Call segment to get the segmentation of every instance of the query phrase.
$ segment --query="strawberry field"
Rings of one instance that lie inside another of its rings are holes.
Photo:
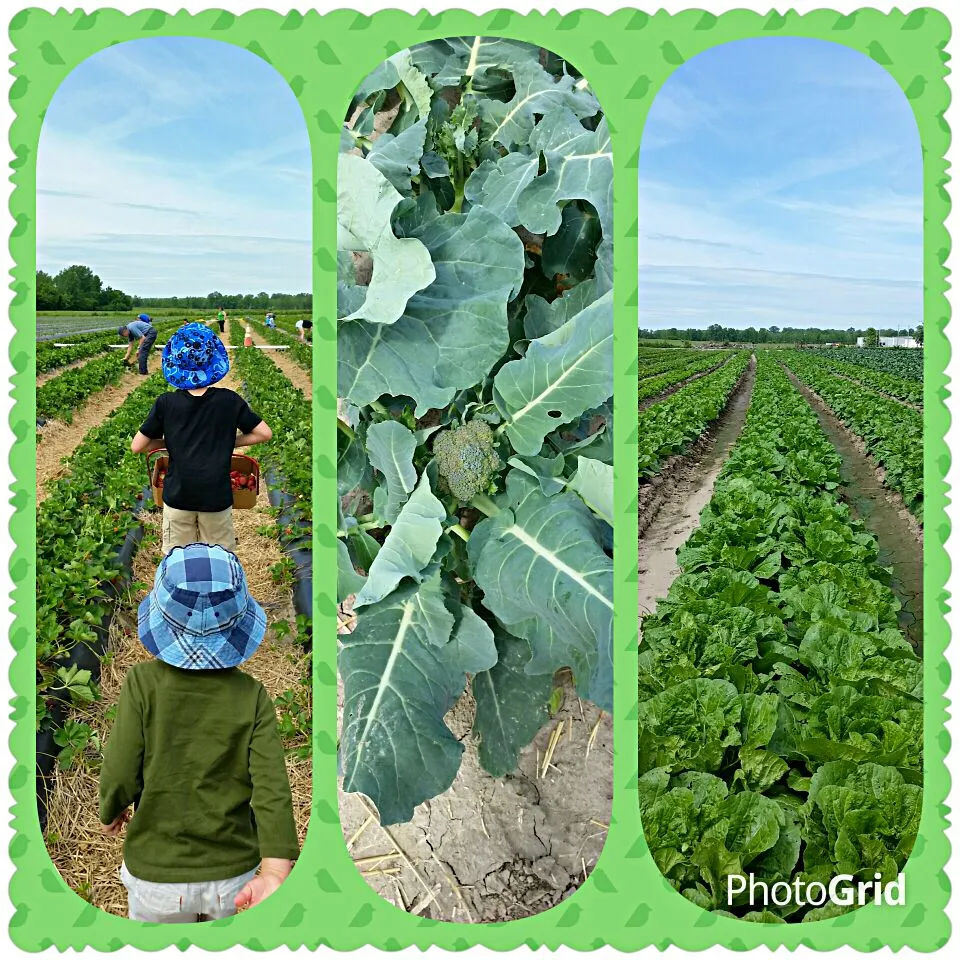
[[[923,694],[922,623],[911,611],[922,610],[922,352],[911,351],[775,351],[734,355],[724,366],[649,404],[643,394],[645,368],[667,362],[659,350],[640,356],[640,503],[657,503],[640,540],[641,644],[639,658],[639,795],[646,840],[656,864],[677,892],[708,911],[749,921],[779,923],[825,919],[857,907],[752,905],[729,878],[749,876],[767,884],[826,883],[840,873],[862,880],[894,880],[910,856],[919,826],[923,778]],[[652,500],[651,490],[667,488],[674,495]],[[691,351],[675,351],[678,364]]]
[[[37,511],[37,780],[38,808],[52,860],[70,886],[87,900],[113,913],[125,913],[125,896],[117,875],[121,845],[100,836],[97,824],[97,771],[123,677],[129,666],[147,656],[136,637],[136,608],[151,586],[160,555],[160,511],[153,502],[144,457],[130,453],[130,442],[158,396],[169,388],[159,372],[159,348],[151,353],[147,378],[122,365],[122,351],[107,349],[119,339],[113,334],[83,335],[62,348],[38,344]],[[231,320],[227,333],[232,369],[221,385],[241,392],[274,430],[271,442],[240,451],[259,460],[262,474],[254,508],[235,511],[239,556],[253,594],[267,612],[269,628],[264,645],[244,667],[260,679],[276,700],[278,724],[285,745],[301,839],[306,833],[310,799],[312,514],[310,372],[286,351],[243,348],[244,324]],[[159,345],[181,321],[159,322]]]

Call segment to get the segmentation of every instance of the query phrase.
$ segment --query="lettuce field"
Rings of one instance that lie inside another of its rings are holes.
[[[894,880],[907,862],[916,839],[922,803],[923,711],[922,629],[908,616],[922,590],[922,351],[846,349],[735,353],[711,371],[709,353],[698,371],[650,403],[644,381],[664,376],[667,350],[640,354],[640,504],[654,487],[674,487],[681,501],[693,489],[683,542],[657,541],[665,522],[675,526],[683,507],[663,507],[667,520],[654,518],[640,538],[641,566],[676,565],[642,619],[639,661],[639,799],[647,845],[659,869],[679,894],[708,911],[758,922],[808,922],[838,915],[856,906],[751,904],[730,877],[751,877],[766,883],[827,883],[840,873],[862,880]],[[675,351],[676,363],[695,371],[687,351]],[[684,471],[702,474],[700,483],[683,485]],[[860,481],[876,493],[870,503]]]

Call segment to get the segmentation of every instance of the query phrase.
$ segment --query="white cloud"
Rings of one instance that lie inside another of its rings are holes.
[[[862,197],[847,205],[802,200],[778,202],[797,225],[795,234],[784,229],[783,220],[764,216],[763,201],[734,212],[728,209],[724,197],[714,198],[702,191],[647,180],[640,183],[639,291],[641,327],[716,324],[739,327],[777,324],[781,326],[914,326],[922,316],[922,219],[918,203],[902,196],[877,196],[872,203]]]
[[[301,171],[302,193],[291,192],[292,167],[282,171],[282,189],[271,190],[270,160],[290,152],[293,141],[274,144],[206,165],[194,172],[119,148],[105,150],[81,137],[46,128],[42,134],[38,158],[38,183],[43,191],[37,197],[38,267],[55,271],[73,262],[88,263],[108,285],[144,296],[200,295],[212,291],[307,291],[311,285],[311,187],[309,169]],[[292,198],[278,205],[275,195]]]

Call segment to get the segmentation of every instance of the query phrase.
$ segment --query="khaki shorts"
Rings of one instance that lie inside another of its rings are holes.
[[[180,510],[164,503],[162,525],[162,549],[165,556],[175,547],[198,543],[217,545],[236,553],[237,541],[233,520],[233,507],[217,512],[203,512]]]
[[[242,889],[258,873],[256,868],[240,876],[224,880],[187,883],[163,883],[144,881],[132,876],[123,863],[121,869],[121,879],[128,892],[128,915],[130,919],[154,923],[187,923],[221,919],[236,915],[235,899]]]

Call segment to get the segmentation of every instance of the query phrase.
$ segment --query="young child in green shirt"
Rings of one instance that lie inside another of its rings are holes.
[[[225,918],[273,893],[288,875],[299,852],[289,785],[273,702],[261,682],[236,668],[256,651],[266,632],[265,612],[249,594],[238,558],[218,545],[194,544],[173,549],[158,568],[152,593],[139,605],[138,630],[141,642],[156,659],[137,664],[128,671],[120,695],[114,725],[104,749],[100,780],[100,818],[103,834],[116,837],[127,822],[122,878],[128,892],[129,918],[149,922],[184,923]]]

